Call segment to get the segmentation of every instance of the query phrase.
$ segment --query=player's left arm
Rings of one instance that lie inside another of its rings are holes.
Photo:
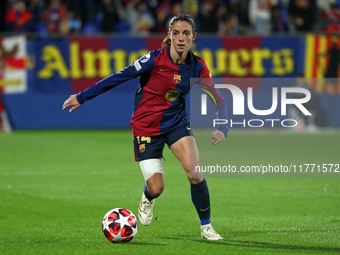
[[[227,108],[225,104],[224,98],[219,89],[213,88],[213,86],[209,87],[206,87],[205,90],[209,91],[210,97],[209,97],[213,102],[215,106],[215,110],[216,118],[219,119],[227,119]],[[216,145],[224,141],[228,134],[228,128],[227,124],[220,124],[217,126],[217,130],[213,132],[211,144]]]
[[[216,131],[214,132],[213,132],[211,144],[214,145],[216,145],[224,141],[228,134],[228,128],[227,124],[219,124]],[[216,91],[221,100],[221,104],[217,104],[215,107],[215,111],[217,119],[227,119],[227,108],[224,102],[224,99],[222,95],[218,89],[214,90]]]
[[[200,77],[201,78],[200,85],[207,93],[215,106],[215,110],[216,118],[219,119],[227,119],[227,108],[225,104],[224,98],[219,89],[213,87],[214,83],[211,73],[205,64],[206,63],[204,63],[202,71]],[[228,134],[228,126],[225,124],[221,124],[217,126],[217,130],[213,132],[211,144],[216,145],[224,141]]]

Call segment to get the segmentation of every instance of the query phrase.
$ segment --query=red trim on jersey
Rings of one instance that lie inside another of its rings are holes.
[[[210,88],[213,93],[215,94],[218,99],[220,103],[220,105],[222,105],[222,101],[216,90],[212,87]]]
[[[203,66],[203,68],[200,75],[200,78],[207,78],[208,80],[208,84],[202,84],[203,86],[201,87],[208,89],[210,89],[215,95],[218,99],[221,105],[222,105],[222,101],[216,90],[213,87],[213,82],[211,74],[204,60],[201,58],[197,56],[196,57],[200,62]]]

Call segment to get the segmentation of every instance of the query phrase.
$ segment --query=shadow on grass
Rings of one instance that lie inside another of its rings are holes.
[[[140,246],[138,245],[145,246],[143,245],[148,246],[163,246],[167,245],[164,243],[160,243],[144,242],[138,242],[137,240],[133,240],[130,242],[128,242],[128,245],[131,245]],[[120,244],[124,244],[126,243],[122,243]]]
[[[306,251],[330,252],[335,252],[340,254],[340,248],[321,247],[315,246],[290,245],[286,244],[278,244],[266,242],[247,241],[229,240],[225,239],[223,240],[216,241],[202,240],[195,240],[193,241],[201,243],[203,242],[212,245],[217,245],[236,246],[240,247],[259,248],[265,249],[284,250]]]
[[[315,246],[293,245],[285,244],[279,244],[267,242],[253,241],[246,241],[226,239],[215,241],[202,239],[200,238],[196,239],[192,239],[192,236],[188,235],[183,235],[179,237],[163,237],[163,239],[174,240],[190,240],[199,243],[205,243],[211,245],[221,245],[239,247],[256,248],[273,250],[276,254],[280,250],[289,251],[287,250],[296,251],[305,251],[326,253],[336,253],[340,254],[340,247],[333,248],[329,247]],[[300,231],[303,232],[309,232],[307,231]],[[283,231],[276,231],[279,232]],[[256,232],[258,231],[253,231]]]

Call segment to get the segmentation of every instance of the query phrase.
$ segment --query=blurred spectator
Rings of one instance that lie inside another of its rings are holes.
[[[333,36],[332,40],[332,44],[330,48],[323,53],[318,54],[318,58],[323,59],[321,58],[326,58],[328,59],[327,63],[328,62],[326,67],[324,71],[324,77],[330,81],[330,82],[334,81],[338,82],[335,78],[339,78],[340,57],[340,50],[338,44],[338,38]]]
[[[157,2],[158,2],[157,8],[155,4],[154,3],[154,7],[150,8],[151,13],[155,20],[156,24],[152,30],[150,31],[160,33],[168,32],[168,23],[171,18],[177,14],[182,13],[183,11],[182,5],[180,2],[171,0],[152,0],[150,1]]]
[[[340,32],[340,9],[338,5],[336,4],[332,4],[330,9],[329,10],[322,13],[320,18],[320,22],[322,29],[323,32],[329,34],[339,34]]]
[[[139,1],[130,3],[130,7],[129,5],[126,10],[122,15],[122,18],[126,20],[130,27],[130,30],[131,34],[144,36],[150,34],[150,32],[154,27],[156,25],[154,20],[150,13],[148,13],[148,11],[146,3],[141,0]]]
[[[238,22],[240,26],[239,34],[247,34],[249,31],[250,24],[249,13],[249,1],[251,0],[236,0],[233,4],[233,5],[236,10],[238,18]]]
[[[253,27],[254,32],[257,34],[266,35],[270,33],[271,27],[271,1],[269,0],[250,0],[249,7],[249,15],[250,21]]]
[[[290,14],[292,23],[293,23],[294,29],[296,32],[309,32],[313,31],[314,26],[316,19],[316,10],[311,3],[307,0],[296,0],[295,3],[294,7],[292,7],[291,12]]]
[[[62,0],[51,0],[49,5],[44,9],[42,16],[42,20],[47,28],[48,33],[54,34],[57,33],[64,33],[62,34],[68,33],[69,28],[70,30],[69,24],[70,20],[69,15],[70,15],[66,7],[61,1]]]
[[[219,28],[218,18],[216,14],[216,8],[213,1],[209,0],[206,0],[202,3],[200,15],[198,15],[198,22],[197,20],[198,25],[198,29],[200,32],[209,33],[217,33]]]
[[[279,17],[273,17],[273,15],[277,15],[281,17],[280,18],[285,25],[287,29],[286,33],[290,31],[290,28],[289,28],[291,24],[289,18],[289,6],[290,0],[271,0],[272,8],[271,12],[271,16],[272,20],[273,18],[277,19]],[[273,30],[272,28],[272,32],[274,32]],[[273,29],[273,26],[272,27]]]
[[[287,33],[288,31],[288,25],[282,13],[281,9],[279,5],[276,5],[272,7],[271,12],[271,23],[272,27],[271,28],[271,32],[276,33]]]
[[[338,2],[335,0],[316,0],[317,8],[321,11],[319,12],[323,12],[327,11],[326,12],[330,10],[332,4],[336,4]]]
[[[198,0],[183,0],[182,6],[183,12],[188,14],[195,19],[198,14],[199,9],[199,5]],[[204,2],[203,3],[204,5]]]
[[[150,32],[155,33],[157,33],[160,25],[158,18],[158,16],[159,10],[158,10],[160,2],[159,0],[149,0],[148,3],[148,7],[150,14],[155,22],[155,23],[154,27],[150,30]]]
[[[5,18],[7,11],[7,1],[0,1],[0,32],[5,30]]]
[[[236,15],[231,12],[231,8],[225,5],[220,5],[217,10],[218,28],[218,35],[221,36],[225,35],[232,34],[232,35],[237,33],[238,23]]]
[[[41,20],[42,15],[45,7],[45,1],[41,0],[29,0],[27,9],[28,8],[32,15],[32,20],[35,21],[40,22]]]
[[[18,0],[14,2],[14,3],[7,12],[5,20],[6,22],[6,29],[7,31],[20,32],[26,32],[28,29],[32,15],[26,7],[25,1],[21,0]]]
[[[47,32],[46,29],[46,27],[42,24],[41,19],[43,11],[45,7],[45,2],[42,0],[30,0],[30,2],[28,2],[28,10],[31,12],[32,16],[32,20],[31,25],[29,29],[30,32],[37,32],[42,34]]]
[[[92,23],[95,19],[96,13],[100,11],[102,6],[102,1],[94,0],[70,0],[72,1],[67,1],[64,3],[68,4],[68,9],[77,17],[79,17],[81,24],[87,24],[88,22]]]
[[[172,16],[182,12],[190,14],[197,22],[197,32],[212,33],[222,36],[239,34],[243,35],[251,33],[262,35],[273,33],[287,33],[321,31],[328,33],[340,33],[340,0],[100,0],[0,0],[0,31],[19,31],[45,33],[58,33],[65,34],[76,33],[81,31],[86,34],[102,33],[130,33],[144,36],[153,33],[162,33],[167,32],[167,23]]]
[[[66,17],[60,20],[60,24],[59,31],[61,34],[66,35],[71,34],[78,33],[81,31],[82,25],[79,17],[75,15],[75,14],[71,12],[67,12],[67,13]]]
[[[173,4],[171,10],[170,17],[176,16],[178,14],[183,12],[183,7],[181,3],[179,2],[177,2]]]
[[[293,13],[297,7],[297,2],[301,0],[289,0],[288,7],[289,14]],[[321,1],[325,1],[323,0],[307,0],[307,1],[311,7],[315,9],[314,10],[318,9],[318,2]]]
[[[115,5],[112,0],[104,0],[102,1],[103,5],[102,9],[103,11],[103,16],[100,27],[102,32],[107,33],[111,33],[116,31],[117,30],[116,27],[119,21],[120,21],[118,11]]]
[[[162,0],[164,1],[159,1],[159,4],[158,4],[156,9],[153,9],[154,17],[156,17],[155,20],[157,24],[156,27],[156,32],[160,32],[163,33],[168,31],[168,27],[167,24],[171,14],[172,5],[170,1],[171,0]]]

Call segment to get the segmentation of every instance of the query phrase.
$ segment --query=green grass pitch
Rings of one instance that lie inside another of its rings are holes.
[[[154,214],[155,218],[149,227],[140,226],[137,236],[132,242],[125,244],[111,244],[104,236],[101,230],[101,221],[106,212],[115,207],[124,207],[132,210],[136,215],[144,181],[138,165],[133,159],[132,140],[131,132],[127,130],[101,131],[47,131],[15,132],[11,134],[0,134],[0,254],[183,254],[340,254],[340,178],[207,178],[211,195],[212,211],[212,222],[215,228],[225,239],[220,241],[206,241],[200,238],[199,221],[191,201],[188,182],[184,172],[169,150],[165,147],[165,176],[166,186],[163,194],[155,203]],[[340,163],[339,150],[340,132],[308,134],[276,133],[245,134],[231,131],[227,141],[220,145],[225,151],[225,161],[237,165],[267,163],[279,164],[298,163]]]

